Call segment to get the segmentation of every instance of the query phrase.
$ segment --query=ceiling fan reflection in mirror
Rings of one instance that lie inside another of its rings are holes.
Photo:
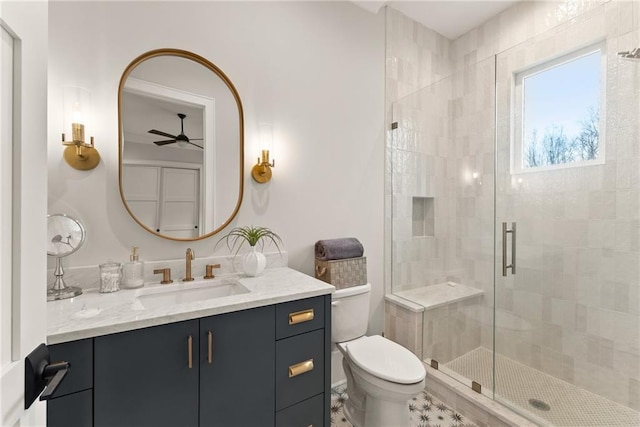
[[[180,113],[177,114],[181,121],[181,130],[180,134],[176,135],[172,135],[168,133],[154,129],[148,130],[149,133],[169,138],[171,139],[159,141],[154,141],[155,145],[161,146],[176,143],[181,146],[185,146],[185,144],[189,144],[199,148],[203,150],[203,146],[196,144],[190,141],[203,140],[202,138],[197,138],[191,139],[187,137],[184,133],[184,120],[187,115]]]

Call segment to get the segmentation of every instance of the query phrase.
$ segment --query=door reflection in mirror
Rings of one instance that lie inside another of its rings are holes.
[[[225,227],[236,214],[242,200],[243,182],[243,119],[242,106],[237,92],[227,77],[212,63],[190,52],[170,49],[163,49],[142,55],[132,62],[125,71],[121,80],[119,96],[120,141],[120,190],[126,209],[142,227],[159,236],[175,240],[194,240],[210,236]]]

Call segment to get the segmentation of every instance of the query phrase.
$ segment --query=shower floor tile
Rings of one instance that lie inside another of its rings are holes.
[[[503,356],[496,355],[496,379],[498,400],[502,402],[510,402],[514,408],[523,408],[540,420],[555,426],[577,426],[581,427],[596,426],[640,426],[640,413],[629,408]],[[479,347],[443,365],[464,377],[479,382],[485,389],[490,390],[492,382],[492,352],[485,348]]]
[[[411,427],[477,427],[477,425],[451,409],[445,404],[425,391],[418,394],[408,403],[407,410],[410,414],[411,423]],[[343,415],[343,404],[348,398],[345,385],[332,388],[331,413],[331,427],[353,427]]]

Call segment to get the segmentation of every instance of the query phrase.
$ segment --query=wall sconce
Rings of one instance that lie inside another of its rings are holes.
[[[272,175],[271,168],[275,168],[275,160],[269,160],[270,151],[273,147],[273,130],[271,125],[265,124],[261,124],[259,128],[260,146],[262,150],[261,155],[258,159],[251,172],[254,180],[259,183],[266,183],[271,179]]]
[[[90,170],[94,168],[99,164],[100,160],[99,152],[95,149],[93,136],[91,136],[89,144],[85,140],[85,126],[91,118],[91,95],[89,91],[82,88],[70,86],[65,86],[63,93],[63,123],[62,144],[66,146],[63,157],[67,163],[72,167],[79,170]],[[65,136],[67,131],[71,131],[72,138],[68,141]]]

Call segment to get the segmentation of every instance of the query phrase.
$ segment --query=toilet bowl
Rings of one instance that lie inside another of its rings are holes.
[[[410,425],[409,411],[407,405],[408,400],[424,389],[426,371],[421,361],[407,349],[379,335],[365,336],[368,323],[370,284],[335,291],[333,296],[332,307],[332,339],[343,356],[342,362],[347,382],[347,392],[348,398],[344,405],[345,418],[355,427],[406,427]]]

